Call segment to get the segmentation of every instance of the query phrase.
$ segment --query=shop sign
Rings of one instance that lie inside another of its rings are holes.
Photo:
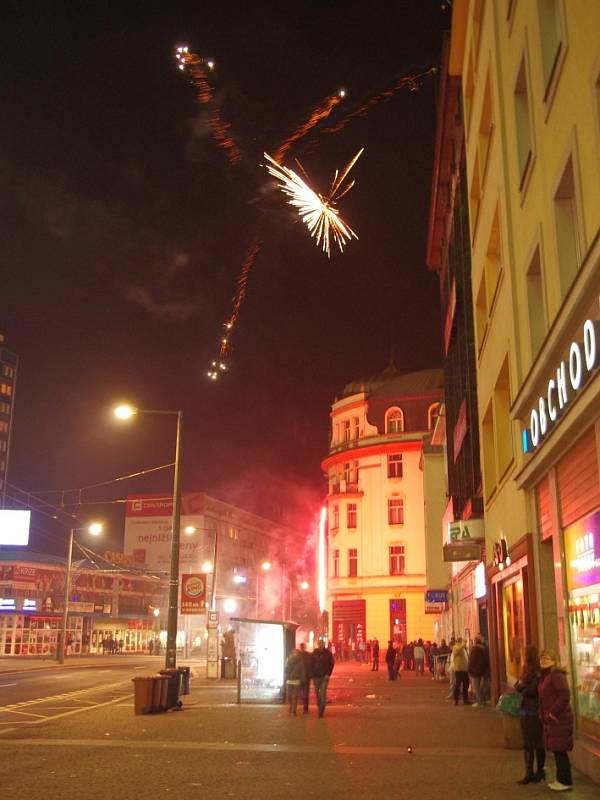
[[[524,453],[530,453],[539,445],[552,427],[581,390],[592,373],[600,363],[599,342],[600,323],[596,320],[588,319],[583,324],[582,341],[573,341],[570,346],[567,361],[561,361],[552,377],[548,380],[544,394],[539,397],[536,406],[530,410],[529,427],[522,430],[522,448]]]
[[[23,611],[37,611],[37,600],[33,599],[29,599],[25,598],[23,601],[22,608]]]
[[[186,574],[181,576],[181,614],[199,614],[204,613],[205,609],[206,596],[205,585],[205,575],[201,573]]]
[[[485,538],[484,523],[483,519],[471,519],[467,520],[457,520],[448,524],[448,543],[477,540],[482,540]]]
[[[208,611],[208,618],[207,627],[210,629],[214,629],[218,628],[219,622],[219,616],[217,611]]]
[[[502,538],[493,543],[493,565],[502,570],[506,567],[510,566],[511,562],[510,556],[508,552],[508,546],[505,539]]]
[[[94,613],[94,603],[90,602],[74,601],[69,601],[69,612]]]
[[[424,612],[426,614],[439,614],[446,610],[446,603],[441,603],[429,602],[425,601],[425,605]]]
[[[448,601],[448,589],[438,589],[434,590],[428,589],[430,590],[426,590],[425,597],[425,603],[442,604],[446,604]]]
[[[575,523],[564,530],[567,582],[569,590],[589,587],[600,583],[600,510],[593,514]]]
[[[134,554],[124,553],[116,551],[112,551],[106,550],[104,556],[105,559],[110,562],[116,564],[135,565],[137,562]]]
[[[485,597],[487,593],[486,579],[485,564],[481,561],[474,570],[475,585],[474,594],[476,599],[480,599]]]
[[[465,540],[443,546],[444,562],[456,562],[477,561],[481,561],[481,542],[477,540],[470,541]]]
[[[14,598],[0,598],[0,611],[16,611],[16,603]]]

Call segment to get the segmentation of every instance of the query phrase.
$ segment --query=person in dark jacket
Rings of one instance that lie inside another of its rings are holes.
[[[482,636],[476,636],[473,646],[469,654],[468,668],[468,672],[475,694],[475,706],[483,706],[485,702],[486,689],[490,674],[490,669],[489,652],[483,641]]]
[[[296,716],[297,710],[298,694],[301,686],[306,677],[304,663],[301,651],[295,648],[290,653],[286,661],[285,670],[287,696],[289,704],[289,713]]]
[[[541,678],[541,672],[537,647],[528,644],[525,649],[524,663],[521,675],[515,686],[516,691],[521,695],[520,722],[523,739],[525,770],[525,776],[517,782],[523,786],[532,783],[537,783],[545,779],[545,752],[541,720],[539,714],[539,706],[538,689]],[[537,756],[537,768],[534,773],[534,761]]]
[[[388,679],[391,681],[395,680],[396,676],[394,671],[395,653],[392,640],[389,640],[387,649],[385,659],[387,665],[388,673]]]
[[[300,685],[300,690],[302,695],[303,705],[303,712],[308,714],[309,706],[310,684],[312,675],[311,672],[311,666],[312,656],[306,649],[306,645],[304,642],[300,644],[300,651],[304,664],[305,672],[305,676]]]
[[[539,699],[539,711],[542,723],[546,749],[554,753],[556,765],[556,781],[547,785],[552,791],[569,791],[572,787],[572,777],[568,751],[573,750],[573,714],[570,704],[570,690],[567,682],[565,670],[559,666],[557,654],[552,650],[546,649],[540,653],[541,679],[538,689]]]
[[[372,671],[379,671],[379,643],[376,637],[372,643]]]
[[[317,649],[312,652],[310,668],[317,698],[318,708],[318,716],[323,717],[327,700],[327,688],[334,666],[334,660],[331,651],[325,647],[324,641],[320,638]]]

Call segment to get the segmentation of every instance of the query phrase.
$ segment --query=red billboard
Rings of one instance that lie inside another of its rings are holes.
[[[205,575],[201,573],[188,573],[181,576],[181,603],[180,614],[203,614],[205,610],[206,594]]]

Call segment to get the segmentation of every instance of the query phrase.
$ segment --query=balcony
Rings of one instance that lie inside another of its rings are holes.
[[[342,480],[338,483],[330,483],[330,495],[351,494],[355,494],[359,492],[358,481],[348,481]]]

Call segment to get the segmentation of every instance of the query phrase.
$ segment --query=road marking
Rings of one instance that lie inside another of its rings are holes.
[[[0,684],[0,688],[9,687],[18,685],[18,683],[10,683],[6,684]]]
[[[0,730],[0,735],[18,730],[17,728],[6,728],[8,729]]]
[[[479,748],[445,746],[419,747],[415,754],[408,754],[406,747],[382,746],[310,745],[262,744],[253,743],[176,741],[97,739],[15,739],[16,746],[49,747],[114,748],[144,750],[161,750],[218,751],[231,752],[244,751],[262,753],[297,754],[313,755],[318,754],[356,756],[389,756],[414,758],[421,757],[438,759],[442,756],[451,758],[470,756],[497,759],[500,753],[506,754],[504,747],[477,747]],[[515,760],[519,752],[514,751]]]

